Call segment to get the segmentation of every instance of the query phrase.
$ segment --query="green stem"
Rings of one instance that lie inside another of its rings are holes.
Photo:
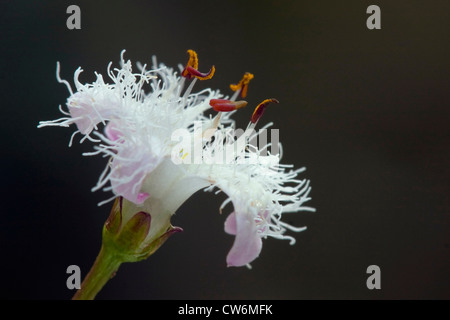
[[[80,288],[73,297],[72,300],[93,300],[98,293],[108,281],[114,276],[122,262],[111,250],[105,250],[105,246],[103,244],[100,252],[95,261],[93,266],[83,281]]]

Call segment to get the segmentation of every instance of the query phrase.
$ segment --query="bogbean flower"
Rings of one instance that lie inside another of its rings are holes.
[[[120,200],[121,225],[134,218],[137,212],[150,214],[151,223],[143,245],[149,244],[176,229],[170,225],[170,218],[189,197],[199,190],[225,192],[228,197],[220,208],[220,213],[230,203],[233,207],[225,222],[225,232],[235,236],[234,243],[226,259],[228,266],[245,266],[259,256],[262,246],[262,239],[269,237],[289,240],[292,245],[296,240],[285,232],[289,231],[298,232],[307,229],[292,226],[282,221],[282,216],[288,212],[311,211],[315,209],[303,205],[309,198],[310,188],[308,180],[296,178],[305,168],[293,170],[291,165],[280,165],[281,152],[272,155],[268,150],[269,145],[257,146],[253,143],[259,134],[254,130],[268,104],[278,103],[277,99],[267,99],[257,106],[246,129],[240,137],[234,138],[235,123],[230,117],[236,110],[246,106],[247,102],[235,99],[246,97],[252,74],[246,73],[240,82],[229,87],[235,92],[232,97],[224,97],[218,90],[206,89],[196,93],[192,90],[197,80],[209,80],[215,73],[214,65],[206,74],[199,71],[197,54],[189,49],[189,60],[185,67],[180,66],[180,73],[162,64],[158,64],[154,56],[152,69],[147,70],[147,65],[138,65],[140,72],[133,72],[131,62],[124,59],[124,51],[121,55],[120,68],[112,68],[112,64],[108,64],[109,83],[105,82],[102,75],[96,73],[96,82],[82,85],[79,80],[81,69],[77,69],[74,76],[75,93],[67,81],[61,80],[57,64],[57,79],[68,87],[70,93],[66,110],[59,108],[65,117],[52,121],[41,122],[39,127],[50,126],[66,127],[73,124],[77,127],[70,140],[70,146],[75,135],[82,134],[81,142],[89,140],[95,144],[94,151],[84,155],[102,155],[109,159],[93,191],[101,189],[113,193],[113,197],[101,203],[105,203],[115,198]],[[205,115],[208,111],[218,112],[214,117]]]

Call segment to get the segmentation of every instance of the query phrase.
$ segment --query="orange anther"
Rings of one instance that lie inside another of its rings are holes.
[[[238,84],[231,84],[230,87],[233,91],[241,90],[240,93],[242,98],[245,98],[247,94],[248,89],[248,85],[250,81],[254,78],[254,75],[248,72],[246,72],[243,77],[239,82]]]
[[[197,53],[193,50],[188,50],[189,58],[189,59],[184,70],[182,71],[181,75],[186,78],[190,79],[194,77],[198,78],[200,80],[207,80],[212,78],[215,72],[215,68],[213,65],[212,67],[208,73],[202,73],[198,71],[198,58]]]

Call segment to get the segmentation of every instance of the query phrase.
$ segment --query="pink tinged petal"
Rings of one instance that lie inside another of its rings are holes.
[[[149,193],[143,192],[142,194],[142,192],[138,194],[137,199],[137,204],[141,204],[142,203],[150,196]]]
[[[79,105],[73,106],[69,104],[68,107],[71,116],[74,120],[74,121],[77,126],[77,127],[82,134],[89,134],[97,123],[93,118],[94,115],[90,112],[88,107],[81,105]]]
[[[117,194],[136,204],[141,204],[150,196],[149,193],[143,192],[141,190],[145,177],[158,165],[159,159],[148,153],[139,153],[139,149],[134,148],[121,149],[118,155],[121,158],[114,158],[112,163],[111,184],[113,191]]]
[[[67,104],[69,112],[75,123],[82,134],[89,134],[99,123],[110,119],[112,115],[116,113],[120,103],[113,94],[100,94],[92,89],[85,91],[80,91],[71,96]]]
[[[106,125],[105,129],[105,133],[108,139],[112,140],[110,141],[115,141],[119,139],[122,135],[122,133],[119,128],[116,122],[111,121]]]
[[[242,213],[234,214],[236,230],[233,229],[234,226],[232,220],[233,218],[227,217],[231,220],[226,225],[226,231],[228,227],[230,231],[236,231],[236,235],[234,243],[230,251],[227,256],[227,262],[228,266],[243,266],[249,263],[258,257],[262,248],[262,240],[257,232],[257,228],[252,214]]]
[[[237,233],[237,229],[236,216],[235,212],[232,212],[227,218],[225,222],[225,232],[229,233],[227,234],[236,235]]]

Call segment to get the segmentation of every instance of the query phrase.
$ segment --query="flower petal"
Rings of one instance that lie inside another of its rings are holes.
[[[108,139],[112,140],[110,141],[115,141],[119,139],[122,135],[122,133],[120,129],[120,125],[117,123],[113,121],[111,121],[106,125],[105,129],[105,133]]]
[[[110,119],[112,115],[118,112],[120,105],[120,101],[112,90],[108,89],[105,84],[98,85],[94,88],[90,88],[77,92],[69,98],[67,104],[69,112],[73,120],[82,134],[88,134],[96,127],[98,123],[103,122]]]
[[[229,233],[227,234],[236,235],[237,233],[237,227],[236,216],[235,212],[232,212],[227,218],[225,222],[225,232]]]
[[[147,174],[153,170],[159,164],[160,159],[148,152],[141,152],[140,148],[125,147],[119,151],[117,157],[115,157],[111,164],[112,170],[110,179],[112,188],[116,194],[117,194],[136,204],[142,204],[150,195],[149,193],[141,191],[142,185]]]
[[[236,237],[233,245],[227,256],[227,262],[228,266],[243,266],[249,263],[258,257],[262,248],[262,241],[259,235],[258,236],[256,225],[252,214],[246,213],[238,213],[234,215],[236,226]],[[229,226],[232,231],[232,220],[230,220]]]

